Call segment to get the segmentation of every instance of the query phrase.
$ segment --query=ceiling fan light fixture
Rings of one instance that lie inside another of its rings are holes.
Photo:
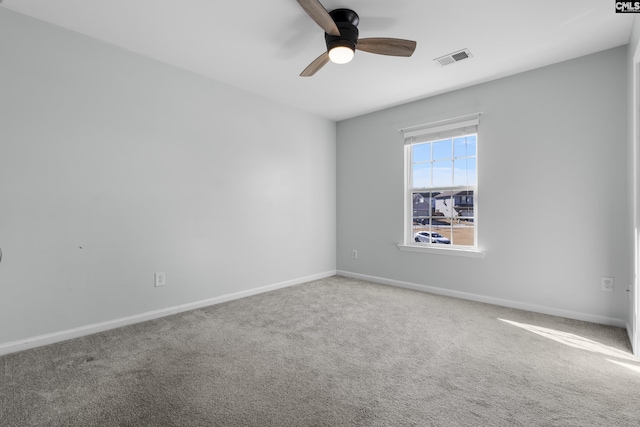
[[[337,46],[330,49],[329,53],[329,57],[332,62],[338,64],[345,64],[351,61],[355,54],[354,50],[349,47],[345,46]]]
[[[353,10],[344,8],[335,9],[329,12],[324,7],[319,0],[296,0],[304,10],[325,32],[326,51],[313,61],[300,73],[300,77],[308,77],[312,76],[329,62],[340,64],[346,64],[352,60],[356,50],[382,55],[406,57],[410,57],[416,49],[416,42],[411,40],[388,38],[370,38],[360,39],[358,30],[359,18],[358,14]]]

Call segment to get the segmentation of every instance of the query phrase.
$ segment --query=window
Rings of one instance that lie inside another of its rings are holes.
[[[476,219],[477,177],[478,115],[473,115],[423,126],[416,130],[404,130],[405,142],[406,175],[405,198],[405,245],[420,246],[443,249],[454,248],[472,250],[477,248],[477,223]]]

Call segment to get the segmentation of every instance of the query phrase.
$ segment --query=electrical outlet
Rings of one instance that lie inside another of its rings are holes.
[[[601,290],[607,292],[614,292],[614,278],[612,277],[601,277],[600,280],[601,286]]]
[[[155,273],[155,287],[160,287],[165,285],[165,273],[163,272],[158,272],[160,273]]]
[[[357,259],[358,257],[358,250],[354,249],[352,251],[352,258]]]

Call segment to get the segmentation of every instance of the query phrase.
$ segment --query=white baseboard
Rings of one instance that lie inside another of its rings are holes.
[[[375,283],[420,291],[474,301],[512,308],[561,317],[601,324],[625,328],[627,322],[623,319],[608,317],[586,313],[577,312],[542,306],[516,301],[469,293],[436,287],[371,276],[345,271],[338,270],[337,275],[368,281]]]
[[[336,275],[336,271],[334,270],[274,284],[213,298],[142,313],[126,317],[84,326],[16,341],[4,343],[0,343],[0,356],[3,355],[80,337],[128,325],[155,319],[166,316],[222,303],[279,289],[329,277]]]

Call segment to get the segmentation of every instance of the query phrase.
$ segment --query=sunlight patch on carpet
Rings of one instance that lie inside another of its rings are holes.
[[[534,333],[538,335],[566,345],[572,347],[604,355],[638,363],[640,363],[640,359],[624,351],[608,346],[578,335],[570,333],[542,327],[498,318],[498,320],[526,330]]]
[[[617,361],[609,359],[607,359],[607,361],[626,368],[631,370],[639,374],[640,374],[640,366],[630,364]]]

